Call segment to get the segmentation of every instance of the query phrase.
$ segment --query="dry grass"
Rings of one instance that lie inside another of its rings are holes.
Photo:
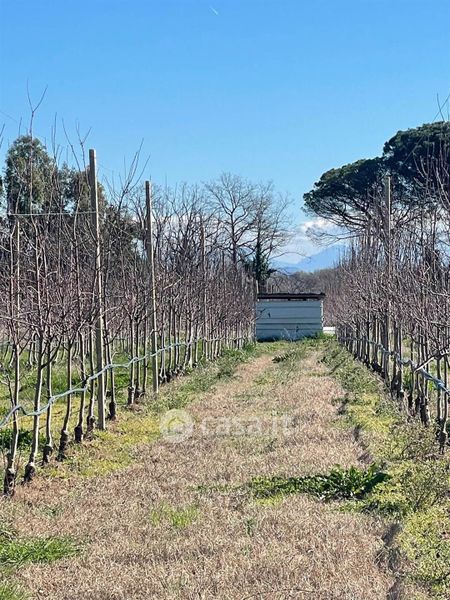
[[[135,464],[104,477],[63,481],[38,481],[22,498],[20,493],[13,507],[15,525],[26,535],[69,535],[84,544],[83,554],[49,565],[31,565],[20,570],[20,582],[38,599],[134,600],[151,598],[173,600],[266,598],[270,599],[377,600],[385,598],[393,582],[376,561],[382,547],[380,524],[359,515],[349,515],[304,496],[290,496],[276,503],[256,503],[238,487],[257,475],[310,473],[327,470],[338,462],[344,466],[357,463],[361,450],[351,433],[335,425],[338,418],[333,400],[343,395],[338,385],[328,376],[315,351],[293,365],[274,364],[268,354],[240,367],[236,377],[203,395],[187,408],[196,423],[192,437],[177,444],[161,440],[142,448]],[[285,430],[278,419],[290,417]]]

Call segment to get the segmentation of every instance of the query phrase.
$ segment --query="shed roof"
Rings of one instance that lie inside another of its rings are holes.
[[[325,293],[322,292],[318,293],[306,292],[304,293],[262,293],[258,294],[257,299],[260,300],[311,300],[321,300],[325,298]]]

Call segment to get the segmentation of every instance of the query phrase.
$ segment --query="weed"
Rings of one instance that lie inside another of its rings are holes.
[[[253,537],[255,533],[257,523],[255,517],[251,517],[244,520],[246,532],[248,536]]]
[[[292,348],[288,350],[283,354],[279,355],[277,355],[272,359],[274,363],[281,363],[286,361],[292,358],[295,352],[296,351]]]
[[[256,478],[250,482],[249,487],[254,497],[258,499],[297,493],[306,493],[327,501],[331,500],[360,499],[368,494],[379,484],[387,479],[388,475],[378,469],[375,465],[371,465],[366,471],[353,466],[348,469],[344,469],[338,466],[331,470],[329,474],[294,477],[272,477]]]
[[[13,530],[3,526],[0,531],[0,600],[25,600],[26,596],[22,590],[16,585],[7,580],[14,574],[14,570],[26,563],[50,563],[65,557],[73,556],[79,553],[80,548],[72,539],[65,537],[31,538],[19,538]]]

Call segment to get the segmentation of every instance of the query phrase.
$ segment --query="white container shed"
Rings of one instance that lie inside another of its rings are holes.
[[[256,306],[256,339],[260,341],[279,340],[279,339],[296,340],[323,332],[323,305],[324,293],[299,293],[295,294],[287,293],[258,294]]]

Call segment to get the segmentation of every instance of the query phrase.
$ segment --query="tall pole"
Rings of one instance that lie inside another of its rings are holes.
[[[98,195],[96,159],[96,151],[93,149],[89,149],[89,170],[90,190],[92,221],[92,227],[95,249],[95,289],[96,317],[95,336],[96,358],[96,368],[99,375],[97,379],[98,424],[98,429],[105,430],[105,376],[103,372],[104,364],[103,339],[103,319],[104,315],[103,302],[103,291],[102,272],[101,249]]]
[[[385,248],[387,268],[387,280],[386,284],[387,294],[387,300],[385,326],[385,347],[387,351],[390,351],[390,338],[391,316],[391,296],[390,292],[392,283],[392,241],[391,239],[392,235],[391,228],[392,230],[391,215],[392,211],[391,202],[391,177],[386,175],[385,184]],[[385,354],[385,363],[384,373],[385,379],[389,379],[389,355]]]
[[[18,214],[18,205],[17,201],[15,207],[12,207],[12,211],[17,214],[10,216],[10,225],[11,229],[10,236],[10,287],[11,323],[13,330],[13,345],[14,373],[13,394],[12,398],[13,406],[17,407],[19,403],[20,379],[20,359],[19,336],[20,302],[20,225]],[[6,456],[6,465],[4,479],[4,494],[11,497],[14,493],[17,474],[16,469],[16,460],[18,447],[19,433],[19,421],[18,410],[13,413],[13,425],[10,446],[9,450]]]
[[[151,341],[152,363],[152,377],[153,391],[155,395],[158,393],[159,384],[158,377],[157,331],[156,297],[154,264],[153,241],[152,204],[151,184],[150,181],[145,181],[146,203],[146,219],[147,223],[146,232],[146,249],[149,268],[150,290],[151,318]]]
[[[209,358],[209,344],[208,339],[209,331],[207,319],[208,319],[207,306],[207,284],[206,261],[206,241],[205,230],[203,220],[201,220],[200,227],[201,260],[202,276],[203,289],[202,294],[203,329],[202,332],[203,337],[202,348],[202,355],[207,361]]]

